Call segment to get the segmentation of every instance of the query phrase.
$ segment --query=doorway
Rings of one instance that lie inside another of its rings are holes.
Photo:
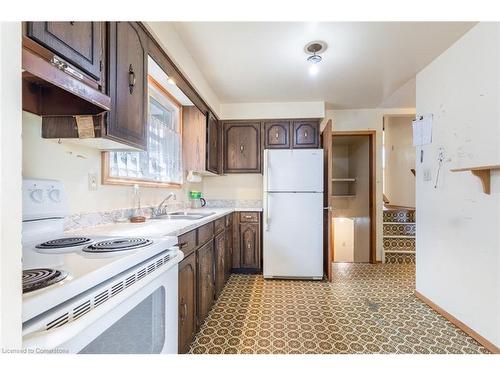
[[[375,246],[376,242],[375,197],[375,131],[360,131],[358,132],[333,132],[331,140],[331,177],[328,186],[331,204],[331,261],[336,262],[363,263],[376,263]]]
[[[384,200],[386,208],[415,209],[415,149],[412,143],[412,121],[415,115],[385,115],[383,119],[383,157],[382,161],[383,175],[383,188]]]

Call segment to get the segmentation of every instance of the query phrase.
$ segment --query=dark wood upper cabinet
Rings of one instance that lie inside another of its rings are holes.
[[[109,22],[109,89],[112,102],[112,109],[109,115],[107,130],[108,137],[142,150],[147,150],[147,103],[148,95],[147,62],[148,55],[146,42],[146,35],[138,23],[132,22]]]
[[[104,53],[103,36],[104,31],[102,22],[27,22],[27,36],[42,45],[67,62],[89,75],[97,81],[101,81],[102,59]]]
[[[301,120],[299,121],[293,121],[292,126],[292,148],[319,148],[319,121],[315,120]]]
[[[196,309],[197,272],[196,267],[196,253],[193,252],[179,263],[178,280],[179,285],[178,288],[179,311],[178,328],[178,349],[179,353],[186,353],[196,333],[197,328]]]
[[[290,121],[265,121],[264,124],[264,147],[270,149],[286,149],[290,148]]]
[[[210,111],[207,116],[207,132],[206,163],[206,167],[207,171],[217,174],[222,174],[222,144],[221,140],[222,136],[222,132],[218,121]]]
[[[198,320],[200,324],[205,320],[214,302],[214,242],[210,241],[205,245],[197,250],[198,259],[197,260],[197,269],[198,283],[197,302]]]
[[[261,126],[260,122],[224,122],[223,126],[224,132],[223,138],[224,140],[224,159],[223,161],[225,173],[261,173]]]

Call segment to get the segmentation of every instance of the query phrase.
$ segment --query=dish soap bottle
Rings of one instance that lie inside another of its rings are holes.
[[[142,214],[141,205],[140,188],[138,184],[134,184],[133,188],[134,208],[134,212],[132,216],[130,218],[130,222],[135,223],[141,223],[145,222],[146,218]]]

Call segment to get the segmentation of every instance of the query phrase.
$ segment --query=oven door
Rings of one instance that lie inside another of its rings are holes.
[[[177,354],[178,336],[177,306],[178,300],[178,266],[175,265],[152,279],[145,278],[132,287],[126,289],[105,303],[78,319],[51,330],[40,332],[23,337],[23,346],[38,352],[50,351],[60,353],[109,354],[143,354],[164,353]]]

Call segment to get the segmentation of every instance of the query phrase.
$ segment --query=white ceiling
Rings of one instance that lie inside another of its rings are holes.
[[[327,22],[237,22],[176,22],[174,26],[180,37],[222,103],[302,101],[325,101],[330,108],[371,108],[381,106],[392,106],[411,107],[415,105],[414,80],[415,74],[433,60],[472,27],[475,23],[457,22]],[[309,74],[304,45],[313,40],[324,40],[329,46],[323,56],[319,72],[315,77]]]

